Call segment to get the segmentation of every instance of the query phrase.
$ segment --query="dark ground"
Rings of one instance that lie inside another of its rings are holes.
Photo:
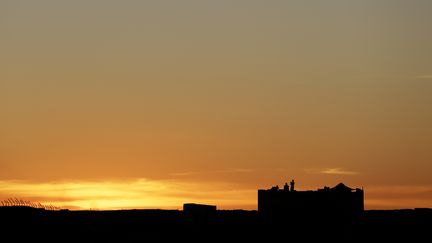
[[[186,214],[182,211],[172,210],[135,210],[113,211],[49,211],[25,207],[0,207],[0,242],[144,242],[261,242],[369,242],[374,241],[388,242],[392,241],[403,242],[432,242],[432,209],[395,210],[383,211],[367,211],[353,218],[343,218],[328,216],[295,216],[265,217],[257,212],[237,210],[227,211],[219,210],[212,214],[200,215]]]

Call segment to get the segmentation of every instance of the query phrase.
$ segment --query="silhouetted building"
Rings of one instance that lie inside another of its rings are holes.
[[[279,190],[278,186],[273,187],[270,189],[262,190],[258,190],[258,209],[259,213],[264,215],[285,216],[318,216],[322,215],[335,216],[352,216],[361,214],[364,210],[364,193],[362,189],[353,189],[346,186],[342,183],[340,183],[333,188],[327,187],[313,191],[297,191],[293,188],[295,183],[293,179],[290,183],[290,189],[286,183],[283,190]]]
[[[183,211],[186,213],[212,213],[216,211],[217,210],[216,206],[212,205],[199,204],[191,203],[185,203],[183,206]]]
[[[185,203],[183,206],[183,210],[185,218],[190,222],[199,223],[206,223],[213,222],[216,216],[217,210],[216,206],[212,205],[197,204],[191,203]]]

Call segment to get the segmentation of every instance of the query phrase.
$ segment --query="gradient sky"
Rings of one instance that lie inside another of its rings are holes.
[[[256,208],[256,189],[269,187],[296,178],[298,189],[314,189],[342,181],[353,187],[365,187],[366,208],[432,207],[432,0],[297,1],[219,0],[174,1],[54,0],[0,0],[0,199],[15,197],[72,208],[111,208],[148,207],[179,208],[187,201],[216,204],[222,208]]]

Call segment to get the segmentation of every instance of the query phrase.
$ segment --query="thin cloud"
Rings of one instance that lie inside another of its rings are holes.
[[[319,174],[338,175],[355,175],[360,173],[354,171],[344,170],[343,168],[337,167],[335,168],[305,168],[304,171],[309,174]]]
[[[242,173],[250,173],[255,171],[253,169],[241,168],[230,168],[228,169],[221,170],[205,171],[193,171],[177,172],[169,173],[169,175],[174,176],[190,176],[194,175],[211,174],[223,174]]]
[[[354,175],[358,174],[358,172],[352,171],[344,170],[341,168],[330,168],[320,171],[321,174],[339,175]]]
[[[172,172],[174,173],[169,173],[169,175],[174,176],[189,176],[197,174],[200,174],[200,172]]]
[[[214,173],[250,173],[254,171],[255,170],[243,168],[230,168],[230,169],[214,171]]]

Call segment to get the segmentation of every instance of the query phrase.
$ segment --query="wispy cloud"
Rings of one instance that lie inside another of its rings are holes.
[[[169,175],[174,176],[189,176],[207,174],[223,174],[242,173],[250,173],[255,171],[253,169],[243,168],[229,168],[227,169],[220,170],[200,171],[189,171],[177,172],[169,173]]]
[[[339,167],[334,167],[332,168],[308,168],[304,169],[305,172],[309,174],[320,174],[337,175],[354,175],[359,174],[358,172],[354,171],[347,170]]]
[[[187,171],[185,172],[177,172],[169,173],[170,176],[189,176],[193,175],[200,174],[200,172],[191,171]]]
[[[217,170],[213,172],[215,173],[250,173],[254,171],[255,170],[244,168],[228,168],[230,169],[222,170]]]
[[[321,170],[320,173],[323,174],[340,175],[354,175],[358,174],[358,172],[345,170],[341,168],[326,168],[328,169]]]

